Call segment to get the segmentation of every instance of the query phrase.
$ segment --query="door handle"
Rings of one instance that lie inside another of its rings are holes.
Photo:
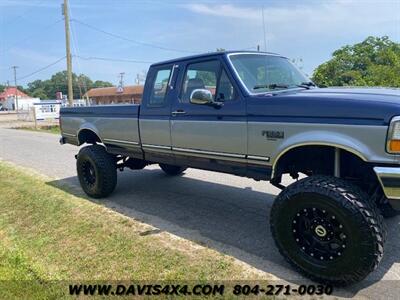
[[[174,110],[171,114],[173,115],[171,116],[183,115],[187,113],[183,110],[177,110],[175,112]]]

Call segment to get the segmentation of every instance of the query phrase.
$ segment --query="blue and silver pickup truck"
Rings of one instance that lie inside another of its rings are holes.
[[[400,209],[400,89],[318,88],[283,56],[271,53],[249,52],[218,52],[172,60],[154,64],[149,69],[141,105],[98,106],[73,108],[62,108],[61,113],[61,144],[88,145],[81,148],[77,156],[77,172],[82,188],[89,196],[97,198],[108,196],[115,189],[118,169],[141,169],[151,164],[158,164],[167,175],[181,175],[188,167],[222,172],[267,181],[283,190],[274,202],[270,216],[271,231],[281,254],[299,271],[317,281],[338,285],[347,285],[361,280],[376,268],[382,258],[386,234],[383,217],[395,216]],[[294,179],[294,183],[284,187],[281,179],[287,173]]]

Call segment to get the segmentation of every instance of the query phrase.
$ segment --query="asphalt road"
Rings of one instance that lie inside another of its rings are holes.
[[[290,268],[280,255],[276,249],[269,230],[269,211],[275,196],[280,191],[265,182],[257,182],[253,180],[219,173],[188,169],[183,177],[167,177],[157,166],[150,166],[143,170],[137,171],[126,170],[119,174],[117,188],[113,195],[101,202],[105,205],[128,216],[155,226],[162,230],[196,242],[232,256],[253,266],[286,281],[296,283],[310,283]],[[54,179],[47,183],[60,188],[66,187],[71,193],[82,195],[76,176],[74,155],[79,151],[77,147],[67,145],[59,146],[57,135],[0,128],[0,159],[33,169]],[[336,290],[335,295],[342,297],[351,297],[375,299],[398,299],[400,290],[400,241],[399,236],[400,216],[386,221],[389,231],[385,251],[385,255],[378,269],[361,283],[345,289]]]

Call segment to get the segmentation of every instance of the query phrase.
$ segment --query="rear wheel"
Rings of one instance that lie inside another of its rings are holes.
[[[79,180],[82,188],[87,195],[94,198],[100,198],[108,196],[114,191],[117,181],[117,172],[115,159],[111,154],[107,153],[104,147],[99,145],[91,145],[93,146],[88,146],[81,149],[77,157],[77,171]]]
[[[358,188],[341,179],[327,176],[312,176],[296,182],[283,191],[274,202],[271,212],[271,230],[280,253],[298,270],[315,281],[338,285],[347,285],[362,280],[377,267],[383,255],[383,248],[386,232],[382,217],[374,203],[370,202],[367,195]]]
[[[176,166],[165,164],[159,164],[160,168],[167,174],[171,176],[175,176],[180,175],[187,169],[186,167]]]

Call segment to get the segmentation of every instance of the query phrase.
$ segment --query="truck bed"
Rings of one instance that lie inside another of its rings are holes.
[[[100,138],[100,142],[104,144],[109,152],[116,152],[112,150],[118,150],[118,154],[122,154],[126,151],[131,153],[136,152],[141,153],[138,120],[140,105],[135,104],[131,105],[115,105],[93,106],[84,107],[62,108],[60,112],[61,124],[61,133],[66,142],[77,145],[81,144],[80,139],[83,134],[89,134],[94,133]]]

